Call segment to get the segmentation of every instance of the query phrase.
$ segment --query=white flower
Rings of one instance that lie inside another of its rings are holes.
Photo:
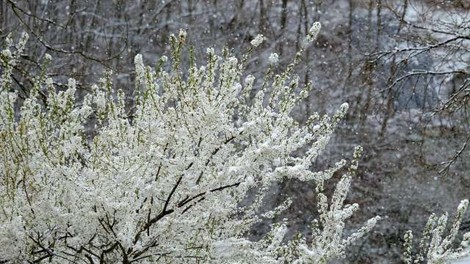
[[[23,32],[20,38],[18,44],[17,42],[16,49],[17,49],[16,53],[19,54],[23,53],[25,46],[29,38],[29,35],[25,32]]]
[[[214,55],[215,53],[215,52],[214,48],[210,47],[209,47],[206,49],[206,53],[209,55]]]
[[[144,77],[145,73],[145,67],[143,62],[143,58],[141,54],[137,54],[134,59],[135,68],[136,72],[136,80],[139,82],[143,82]]]
[[[53,86],[53,79],[49,77],[50,78],[48,78],[45,80],[46,86],[51,87]]]
[[[245,85],[248,86],[252,86],[254,82],[255,78],[253,75],[248,75],[247,77],[246,75],[245,81]]]
[[[250,43],[252,46],[257,47],[264,41],[264,36],[262,34],[258,34]]]
[[[12,58],[12,54],[10,50],[8,49],[6,49],[2,51],[2,55],[7,58],[9,59]]]
[[[143,58],[141,54],[137,54],[134,59],[134,63],[136,68],[136,72],[139,73],[143,73],[144,71],[144,67]]]
[[[276,53],[271,53],[269,57],[269,60],[270,64],[277,64],[279,61],[279,55]]]
[[[180,28],[179,34],[180,35],[178,35],[181,42],[185,42],[186,36],[187,36],[187,32],[185,30],[181,29]]]
[[[314,41],[317,37],[320,31],[321,27],[321,26],[320,22],[315,22],[309,30],[308,32],[307,39],[310,42]]]
[[[76,87],[76,80],[72,78],[69,78],[68,81],[68,85],[69,89],[75,89]]]
[[[236,66],[238,62],[238,59],[234,57],[229,57],[227,60],[229,64],[229,65]]]

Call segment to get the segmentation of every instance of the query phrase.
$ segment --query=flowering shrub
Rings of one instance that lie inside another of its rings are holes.
[[[405,240],[405,263],[428,263],[432,264],[447,263],[452,260],[458,259],[470,254],[470,232],[465,233],[459,247],[453,247],[464,215],[468,207],[469,200],[462,200],[458,207],[456,216],[448,235],[449,236],[444,237],[444,232],[446,228],[448,216],[447,213],[438,218],[436,215],[432,214],[429,218],[423,232],[422,238],[419,242],[419,250],[413,255],[413,235],[411,231],[406,232],[404,236]]]
[[[323,184],[348,163],[344,159],[326,171],[312,171],[312,164],[326,145],[337,124],[348,110],[344,103],[332,117],[313,114],[303,126],[290,116],[295,105],[306,97],[311,86],[300,89],[297,78],[290,72],[301,57],[300,51],[284,72],[276,76],[269,67],[259,90],[254,88],[255,76],[244,76],[244,64],[250,51],[240,60],[225,52],[220,56],[211,48],[207,49],[207,64],[197,66],[192,58],[188,70],[183,70],[180,65],[186,34],[183,30],[178,36],[171,35],[172,56],[170,65],[163,56],[155,68],[144,65],[142,55],[135,56],[136,75],[134,95],[135,104],[130,110],[126,107],[123,91],[113,91],[111,73],[107,73],[81,101],[75,98],[76,82],[69,78],[66,91],[58,91],[53,79],[45,74],[47,65],[53,59],[46,55],[43,74],[38,75],[28,97],[21,103],[12,88],[12,69],[23,51],[28,35],[23,36],[15,47],[9,39],[8,46],[1,54],[2,71],[0,97],[0,206],[0,263],[32,262],[73,263],[289,263],[325,263],[331,259],[343,256],[345,248],[370,230],[379,218],[372,218],[360,230],[343,239],[344,222],[358,209],[358,204],[344,204],[351,180],[356,170],[361,148],[356,148],[353,158],[330,199],[324,193]],[[286,226],[282,223],[277,225],[260,241],[249,241],[244,236],[251,226],[262,218],[274,217],[292,202],[288,198],[281,206],[261,215],[257,213],[267,186],[287,178],[316,182],[319,217],[312,224],[313,240],[308,242],[301,236],[291,241],[283,242]],[[317,36],[320,25],[315,22],[304,43],[304,47]],[[252,202],[241,206],[248,190],[259,191]],[[251,42],[253,46],[259,46],[264,38],[260,35]],[[87,133],[85,127],[94,125],[93,133]]]

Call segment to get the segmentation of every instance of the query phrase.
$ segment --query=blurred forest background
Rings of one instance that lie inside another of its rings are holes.
[[[122,0],[98,1],[76,0],[0,0],[0,46],[6,46],[5,39],[10,32],[15,40],[24,31],[31,36],[21,63],[15,66],[14,78],[17,91],[23,98],[28,95],[33,79],[40,73],[45,54],[51,54],[54,60],[47,70],[58,89],[64,89],[68,77],[76,78],[83,96],[106,70],[113,70],[115,87],[125,90],[131,108],[134,72],[133,58],[142,53],[146,64],[155,65],[162,55],[169,55],[169,35],[183,29],[188,31],[187,44],[194,46],[197,60],[203,64],[207,46],[220,50],[225,46],[239,56],[249,48],[251,40],[259,33],[267,38],[248,63],[248,72],[260,77],[267,69],[269,53],[275,52],[280,55],[279,69],[286,65],[295,54],[312,23],[320,20],[322,29],[314,45],[308,49],[296,71],[302,83],[313,82],[314,88],[307,100],[293,114],[302,123],[312,112],[331,113],[343,102],[349,102],[351,110],[313,170],[325,168],[341,158],[349,159],[356,144],[364,146],[364,154],[348,200],[360,204],[360,210],[349,222],[349,231],[358,228],[366,220],[376,215],[385,217],[371,234],[348,252],[347,263],[398,263],[401,259],[403,235],[409,228],[420,234],[430,213],[454,212],[460,200],[470,197],[470,10],[470,0],[199,0],[126,1]],[[294,205],[280,218],[289,217],[290,236],[298,231],[307,233],[316,208],[314,186],[291,181],[273,187],[265,206],[274,206],[283,195],[294,196]],[[254,227],[250,237],[257,240],[272,222],[266,221]],[[470,216],[468,212],[461,230],[470,231]]]

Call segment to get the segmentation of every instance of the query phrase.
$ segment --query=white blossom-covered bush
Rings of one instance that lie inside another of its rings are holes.
[[[409,264],[416,263],[423,263],[436,264],[451,263],[455,260],[470,255],[470,232],[465,233],[459,245],[455,246],[460,225],[461,225],[463,217],[468,207],[469,200],[462,200],[457,209],[457,213],[447,236],[444,235],[447,225],[448,216],[447,213],[438,218],[434,213],[430,216],[426,225],[423,231],[422,237],[419,242],[419,246],[417,251],[413,253],[413,236],[412,231],[406,232],[404,236],[405,242],[405,263]]]
[[[36,262],[59,263],[324,263],[331,259],[343,256],[345,248],[370,230],[379,218],[370,219],[364,227],[348,237],[343,237],[344,222],[359,208],[357,204],[344,204],[351,180],[356,170],[361,148],[357,147],[351,163],[329,199],[323,192],[323,184],[337,171],[346,166],[347,161],[339,161],[333,168],[323,171],[315,171],[312,164],[326,145],[337,124],[347,111],[347,104],[343,104],[333,116],[312,115],[305,124],[299,124],[290,115],[296,104],[307,96],[310,86],[301,88],[291,70],[301,57],[300,51],[284,72],[275,76],[271,68],[267,69],[260,89],[254,89],[255,76],[245,76],[244,69],[248,54],[239,59],[225,52],[218,56],[212,48],[207,49],[207,64],[198,66],[190,55],[190,67],[184,70],[180,65],[186,34],[183,30],[178,36],[171,36],[172,55],[171,62],[163,55],[155,68],[144,65],[142,55],[135,56],[136,74],[133,108],[126,107],[124,93],[112,89],[112,73],[107,73],[81,101],[75,97],[76,82],[69,78],[66,90],[58,91],[55,81],[44,72],[53,58],[45,56],[44,70],[36,79],[28,97],[20,103],[12,85],[12,71],[28,40],[25,34],[15,46],[10,39],[0,55],[2,66],[0,103],[0,263]],[[261,241],[251,241],[245,238],[250,227],[262,218],[274,217],[292,202],[288,199],[279,207],[260,215],[258,211],[266,189],[273,183],[287,178],[315,182],[318,202],[318,217],[312,224],[313,240],[308,242],[302,237],[283,243],[286,225],[279,223]],[[317,36],[320,25],[315,22],[304,43],[304,47]],[[241,206],[248,190],[258,190],[253,202]],[[252,46],[259,46],[264,39],[261,35],[252,40]],[[95,125],[93,133],[86,133],[85,125]]]

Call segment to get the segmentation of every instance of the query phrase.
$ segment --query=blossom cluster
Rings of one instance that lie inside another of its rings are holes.
[[[207,49],[207,62],[203,65],[192,64],[182,72],[179,57],[184,50],[186,32],[182,31],[177,36],[171,35],[172,58],[161,57],[160,66],[171,61],[171,67],[146,67],[140,54],[136,56],[135,104],[129,107],[123,92],[113,89],[111,72],[106,74],[79,103],[75,95],[77,88],[75,80],[69,79],[66,90],[59,90],[54,80],[45,73],[38,75],[28,97],[19,104],[11,81],[12,69],[24,49],[26,34],[11,53],[11,45],[2,52],[1,62],[4,69],[0,82],[0,228],[0,262],[103,263],[325,263],[331,259],[343,256],[346,248],[372,229],[380,217],[371,218],[363,227],[348,237],[343,237],[344,223],[358,208],[357,204],[344,204],[362,149],[357,147],[350,165],[329,198],[324,193],[324,183],[349,163],[343,160],[325,171],[312,171],[315,160],[325,147],[335,128],[347,111],[348,105],[344,103],[333,116],[313,114],[305,124],[299,124],[291,115],[295,106],[308,95],[308,87],[299,87],[298,78],[292,75],[289,66],[283,74],[265,77],[262,89],[255,89],[256,77],[245,74],[243,61],[233,56],[218,56],[212,48]],[[276,216],[291,204],[290,199],[266,213],[258,214],[267,187],[287,178],[316,182],[319,217],[312,224],[313,240],[308,242],[301,236],[289,242],[283,242],[286,229],[285,223],[278,224],[260,241],[249,241],[245,235],[252,225],[263,219]],[[249,190],[255,190],[257,194],[251,203],[241,205]],[[259,46],[264,38],[259,36],[252,42],[252,46]],[[85,128],[94,125],[92,134]],[[47,56],[44,66],[53,59]]]

